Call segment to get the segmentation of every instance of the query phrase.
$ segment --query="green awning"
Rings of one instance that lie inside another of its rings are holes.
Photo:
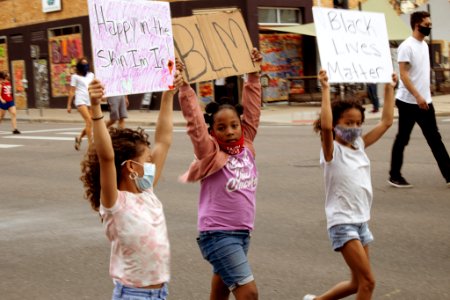
[[[362,11],[367,12],[374,12],[383,13],[385,16],[389,40],[403,40],[410,36],[412,32],[408,26],[397,14],[387,0],[369,0],[362,4]],[[305,24],[292,26],[268,27],[264,27],[272,30],[299,34],[312,36],[316,36],[314,23]]]

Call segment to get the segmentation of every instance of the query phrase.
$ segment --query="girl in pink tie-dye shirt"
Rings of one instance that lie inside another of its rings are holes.
[[[109,133],[103,118],[100,103],[104,93],[102,84],[98,80],[94,80],[89,87],[93,116],[93,129],[94,143],[87,153],[82,164],[82,180],[85,187],[85,192],[94,210],[99,211],[107,236],[111,243],[110,273],[115,285],[112,299],[166,299],[168,292],[167,287],[170,277],[169,267],[170,259],[170,251],[166,225],[162,204],[153,192],[162,171],[172,139],[172,118],[173,96],[176,90],[163,92],[160,111],[156,127],[155,142],[151,149],[147,134],[141,129],[135,130],[110,128]],[[179,87],[183,81],[178,70],[175,77],[174,86]]]

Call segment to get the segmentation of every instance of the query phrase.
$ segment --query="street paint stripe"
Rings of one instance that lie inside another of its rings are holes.
[[[440,121],[445,122],[450,122],[450,119],[443,119]]]
[[[5,136],[2,138],[17,139],[21,139],[26,140],[24,139],[31,140],[51,140],[70,141],[74,141],[74,138],[64,137],[59,137],[41,136],[33,136],[19,135],[15,135],[13,136]]]
[[[6,144],[0,144],[0,148],[2,149],[11,148],[24,146],[22,145]]]
[[[36,133],[51,132],[66,131],[70,131],[77,130],[78,132],[75,134],[79,134],[79,131],[80,131],[84,128],[60,128],[58,129],[53,129],[35,130],[25,131],[21,131],[22,134]]]

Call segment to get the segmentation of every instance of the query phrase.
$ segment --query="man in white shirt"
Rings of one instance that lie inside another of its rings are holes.
[[[430,33],[432,25],[429,13],[424,11],[414,12],[411,16],[410,23],[413,31],[412,36],[406,39],[398,48],[398,60],[400,72],[400,83],[399,88],[396,94],[396,105],[398,109],[399,116],[398,123],[398,132],[395,139],[392,150],[390,176],[388,181],[393,187],[403,188],[413,187],[403,177],[400,172],[403,162],[403,156],[404,150],[409,141],[411,132],[416,122],[419,125],[427,141],[438,164],[440,170],[449,187],[450,187],[450,158],[443,142],[437,126],[434,108],[432,102],[430,87],[430,61],[428,45],[424,40]]]

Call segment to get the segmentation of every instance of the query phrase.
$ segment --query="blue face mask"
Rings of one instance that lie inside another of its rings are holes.
[[[338,125],[334,126],[334,131],[336,135],[346,142],[353,145],[356,139],[362,135],[362,128],[360,127],[345,127]]]
[[[142,192],[151,188],[152,188],[155,174],[155,164],[151,163],[146,163],[142,164],[134,161],[131,161],[134,163],[143,166],[144,172],[144,176],[140,177],[136,175],[131,175],[130,173],[130,178],[134,180],[137,188],[139,192]]]

